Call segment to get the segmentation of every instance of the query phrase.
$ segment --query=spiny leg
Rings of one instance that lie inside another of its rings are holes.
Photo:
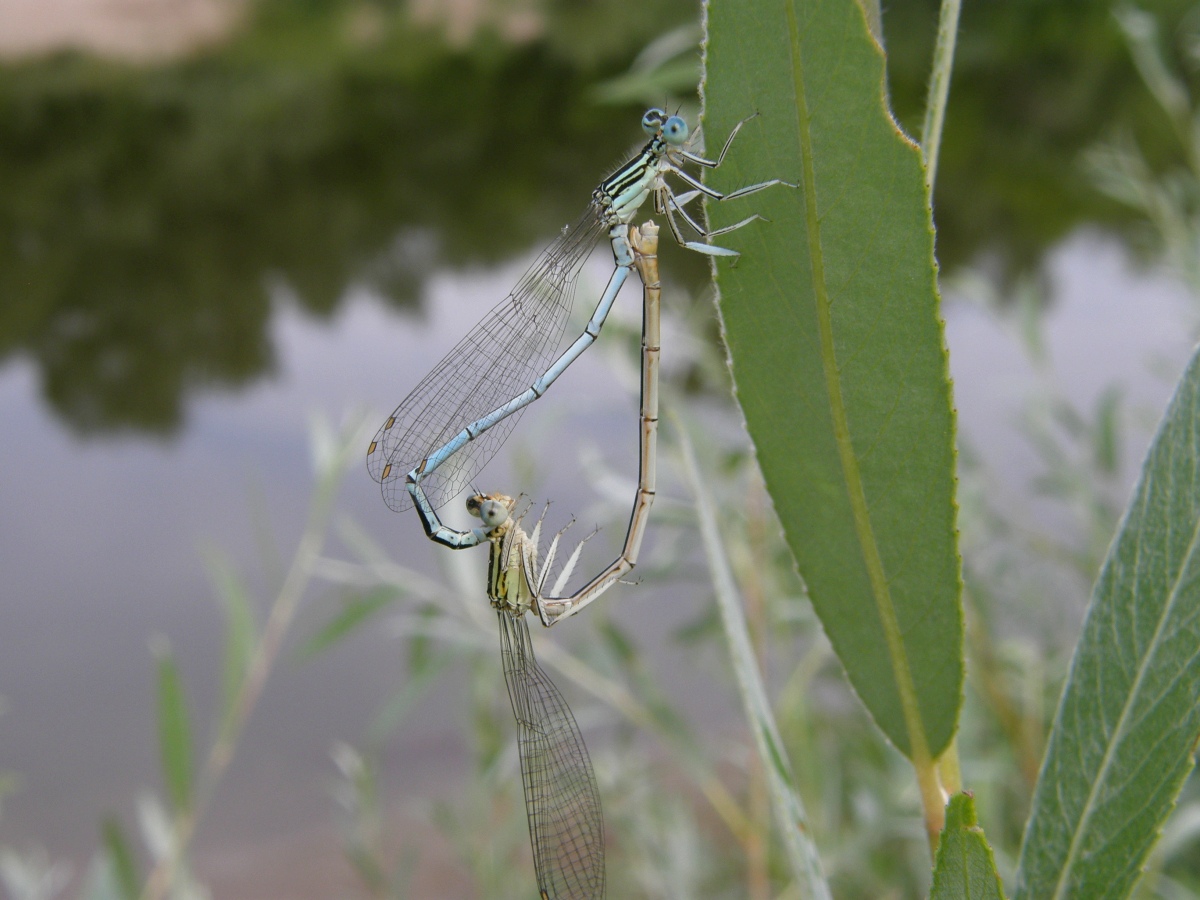
[[[674,238],[681,247],[706,255],[734,258],[736,264],[736,259],[742,254],[738,251],[698,241],[689,240],[685,238],[674,217],[675,209],[668,205],[666,209],[666,217]],[[683,210],[677,210],[682,214]]]
[[[723,193],[702,183],[693,176],[675,166],[671,166],[669,170],[687,184],[711,199],[718,201],[731,200],[752,194],[776,185],[784,185],[789,187],[796,188],[795,184],[787,182],[781,179],[773,179],[743,187],[727,193]]]
[[[745,123],[758,116],[757,112],[738,122],[730,132],[721,151],[716,160],[710,160],[682,149],[679,154],[689,161],[708,168],[716,168],[722,163],[733,141]]]
[[[666,195],[666,209],[677,212],[698,235],[705,237],[712,237],[731,232],[757,220],[769,221],[766,217],[756,213],[734,224],[713,230],[707,230],[694,220],[690,214],[684,209],[682,204],[668,188]],[[694,195],[697,192],[688,192]]]

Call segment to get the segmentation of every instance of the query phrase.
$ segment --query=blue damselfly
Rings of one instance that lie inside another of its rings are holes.
[[[644,286],[638,487],[621,555],[577,593],[559,597],[579,558],[582,543],[574,550],[552,586],[546,587],[564,529],[551,540],[544,558],[539,560],[542,519],[528,535],[515,512],[517,500],[501,494],[473,494],[467,501],[467,510],[482,521],[480,527],[462,532],[443,526],[418,483],[413,496],[429,537],[454,549],[490,544],[487,594],[499,620],[502,668],[518,730],[518,749],[534,865],[541,897],[545,900],[596,900],[603,897],[605,881],[603,823],[599,792],[582,735],[564,698],[535,659],[525,613],[534,612],[546,627],[586,606],[635,566],[655,490],[660,318],[660,287],[657,264],[658,228],[651,223],[630,231],[631,245]]]
[[[634,262],[628,229],[639,208],[652,196],[656,212],[665,216],[675,238],[683,247],[712,256],[736,257],[738,252],[703,242],[684,240],[678,218],[703,238],[728,233],[761,217],[754,214],[732,225],[707,232],[684,207],[702,195],[714,200],[732,200],[784,182],[776,178],[722,194],[682,169],[688,164],[717,168],[747,119],[735,125],[715,161],[691,152],[695,137],[682,118],[654,108],[644,114],[641,124],[651,139],[641,151],[598,186],[584,215],[541,253],[511,292],[462,339],[385,420],[366,452],[369,473],[380,483],[386,503],[398,512],[410,507],[419,488],[432,508],[438,508],[462,490],[503,444],[522,410],[546,391],[562,372],[594,342]],[[601,234],[608,235],[615,268],[585,330],[555,358],[582,267]],[[678,196],[666,180],[669,173],[691,188]]]

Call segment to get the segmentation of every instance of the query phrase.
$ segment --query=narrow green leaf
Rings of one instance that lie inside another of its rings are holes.
[[[607,617],[599,621],[598,627],[602,638],[609,651],[619,663],[625,666],[635,665],[637,658],[637,652],[628,637],[618,624]]]
[[[235,710],[257,641],[257,629],[245,585],[224,557],[212,554],[208,562],[208,568],[225,613],[226,626],[222,680],[222,723],[234,722]]]
[[[939,845],[929,900],[1004,900],[1002,885],[996,870],[993,853],[977,823],[973,797],[968,793],[961,793],[952,798],[947,808],[946,822]]]
[[[915,760],[944,751],[955,732],[963,681],[960,561],[956,541],[954,423],[933,252],[933,234],[920,150],[898,127],[887,108],[883,54],[855,0],[766,0],[751,7],[728,0],[709,0],[704,122],[711,154],[738,120],[757,111],[710,182],[724,191],[775,176],[798,183],[797,190],[777,187],[728,203],[708,203],[712,226],[726,226],[756,211],[769,218],[716,239],[743,254],[736,267],[717,262],[721,315],[737,391],[767,486],[817,613],[858,694],[890,741]]]
[[[367,743],[373,746],[380,745],[394,734],[405,717],[423,695],[429,686],[437,682],[438,676],[456,660],[448,653],[444,653],[439,656],[432,657],[406,680],[402,687],[389,696],[382,708],[375,716],[367,731]]]
[[[1128,895],[1190,769],[1200,727],[1200,352],[1189,363],[1144,462],[1139,483],[1100,573],[1056,716],[1021,851],[1017,898],[1116,898]]]
[[[188,810],[191,804],[192,772],[190,727],[181,677],[169,648],[158,649],[158,714],[159,746],[167,792],[174,811],[177,815]]]
[[[296,655],[302,660],[308,659],[322,652],[366,623],[371,617],[394,601],[397,596],[396,589],[389,587],[379,587],[359,597],[354,597],[344,604],[340,612],[301,647]]]
[[[446,657],[443,646],[430,637],[438,621],[446,614],[434,604],[423,604],[412,611],[424,626],[414,630],[408,640],[407,650],[408,656],[408,671],[411,677],[419,678],[424,671]]]
[[[1116,475],[1120,470],[1120,454],[1121,432],[1120,411],[1121,393],[1118,388],[1111,387],[1102,394],[1097,403],[1095,430],[1093,438],[1094,456],[1095,464],[1100,471],[1109,475]]]
[[[101,828],[104,851],[107,856],[111,873],[117,889],[125,900],[137,900],[140,894],[140,879],[136,862],[129,844],[118,821],[111,817],[106,817]]]

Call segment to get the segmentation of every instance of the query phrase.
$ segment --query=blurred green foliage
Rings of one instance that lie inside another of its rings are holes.
[[[1177,142],[1139,79],[1113,12],[1123,4],[1082,0],[1008,0],[1002,3],[965,3],[962,12],[934,203],[939,259],[944,272],[987,256],[1006,285],[1037,268],[1048,248],[1079,227],[1119,228],[1131,220],[1126,212],[1094,190],[1080,164],[1083,151],[1117,131],[1135,131],[1149,159],[1161,165],[1170,160]],[[918,0],[885,9],[884,20],[892,98],[899,118],[911,135],[919,135],[939,3],[935,0]],[[1187,0],[1160,0],[1153,4],[1155,15],[1169,33],[1185,28],[1195,5]]]
[[[470,50],[456,50],[395,14],[367,39],[344,26],[347,3],[266,4],[246,32],[216,54],[162,68],[141,69],[68,56],[0,70],[0,302],[0,357],[23,351],[37,360],[47,401],[80,432],[126,427],[170,432],[180,423],[186,390],[208,384],[243,385],[270,369],[268,281],[283,281],[310,313],[329,314],[350,281],[368,281],[399,303],[414,302],[421,279],[440,265],[494,263],[521,252],[577,217],[600,174],[638,134],[630,116],[585,102],[596,72],[576,62],[568,64],[548,40],[514,48],[483,37]],[[690,3],[675,4],[677,18],[696,13]]]
[[[518,41],[504,23],[514,8],[485,5],[479,22],[462,35],[447,23],[415,21],[407,3],[359,0],[259,0],[238,32],[224,45],[188,60],[142,68],[70,55],[0,66],[0,360],[22,353],[37,365],[45,401],[80,433],[130,429],[167,434],[180,426],[191,390],[244,386],[272,370],[269,285],[285,285],[308,312],[333,312],[349,283],[367,284],[400,305],[416,302],[422,280],[439,267],[495,263],[534,247],[577,216],[595,183],[639,138],[635,117],[648,99],[669,105],[688,100],[665,91],[687,75],[690,52],[667,53],[647,66],[639,51],[695,25],[695,0],[582,4],[559,0],[530,7],[534,23]],[[1108,3],[1018,1],[968,5],[964,11],[936,199],[939,258],[944,270],[987,257],[1006,281],[1037,268],[1048,247],[1081,224],[1117,225],[1130,214],[1090,186],[1077,163],[1082,151],[1118,130],[1132,130],[1151,163],[1169,163],[1174,139],[1140,86]],[[936,0],[916,0],[887,9],[884,18],[893,103],[912,134],[920,120],[937,10]],[[692,288],[708,278],[704,262],[676,253],[666,264]],[[1172,34],[1186,23],[1187,3],[1166,0],[1156,7]]]

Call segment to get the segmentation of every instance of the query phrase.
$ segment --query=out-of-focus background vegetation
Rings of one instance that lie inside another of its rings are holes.
[[[169,636],[195,689],[196,733],[203,736],[221,654],[219,617],[204,599],[202,553],[217,576],[233,568],[270,597],[311,493],[301,412],[316,408],[340,419],[358,402],[383,414],[519,273],[521,261],[579,213],[600,177],[638,141],[637,117],[648,104],[698,111],[700,11],[694,2],[251,0],[231,5],[94,3],[56,38],[49,4],[8,0],[0,23],[0,392],[5,470],[0,482],[0,691],[11,707],[0,720],[0,769],[10,774],[0,825],[7,888],[18,897],[77,891],[105,813],[138,833],[137,791],[155,783],[150,635]],[[962,428],[960,480],[971,677],[961,741],[965,776],[1004,871],[1012,866],[1046,728],[1088,591],[1149,433],[1200,322],[1200,152],[1190,96],[1200,83],[1200,6],[1016,0],[965,3],[933,209]],[[445,642],[459,597],[483,604],[478,574],[428,551],[413,522],[390,515],[357,468],[343,488],[340,558],[310,590],[294,645],[365,592],[377,608],[369,631],[338,639],[307,663],[285,656],[197,840],[193,874],[220,896],[517,896],[531,884],[507,710],[488,632]],[[609,821],[611,896],[772,897],[780,890],[762,785],[738,719],[687,500],[670,454],[643,583],[543,644],[592,744]],[[663,243],[670,331],[668,402],[705,438],[701,462],[729,517],[724,530],[818,841],[838,896],[920,896],[929,864],[906,768],[859,710],[806,607],[737,425],[709,298],[707,262]],[[924,0],[883,10],[891,97],[902,125],[919,131],[938,5]],[[1146,896],[1183,897],[1200,893],[1200,801],[1190,785],[1145,884]],[[513,440],[513,491],[580,482],[578,459],[559,445],[565,412]],[[555,501],[589,504],[616,542],[631,472],[606,433],[592,436],[592,487]],[[593,374],[628,395],[636,340],[631,313]],[[365,567],[367,532],[406,568]],[[604,425],[633,419],[606,406]]]
[[[574,216],[598,178],[631,144],[630,116],[649,102],[694,101],[698,9],[694,3],[406,4],[260,0],[243,7],[224,37],[178,61],[135,65],[73,51],[6,64],[0,85],[3,249],[0,272],[4,302],[1,352],[35,357],[48,403],[79,434],[119,431],[169,432],[183,423],[190,389],[248,385],[271,369],[265,272],[284,277],[308,312],[331,316],[351,283],[366,280],[398,306],[419,303],[422,282],[437,265],[461,267],[510,259]],[[939,257],[944,272],[987,258],[1004,283],[1037,270],[1051,247],[1084,224],[1122,233],[1135,218],[1095,190],[1078,164],[1084,150],[1119,131],[1135,134],[1151,166],[1167,166],[1178,153],[1173,133],[1140,81],[1107,4],[1018,3],[969,5],[965,11],[936,201]],[[893,100],[900,120],[914,132],[922,110],[937,4],[921,1],[888,11],[885,22]],[[422,267],[397,261],[396,241],[416,233],[433,242]],[[658,52],[679,51],[647,74],[629,70],[639,53],[665,35],[675,38]],[[1159,4],[1165,24],[1182,20],[1187,4]],[[698,284],[706,267],[693,260],[691,284]]]

